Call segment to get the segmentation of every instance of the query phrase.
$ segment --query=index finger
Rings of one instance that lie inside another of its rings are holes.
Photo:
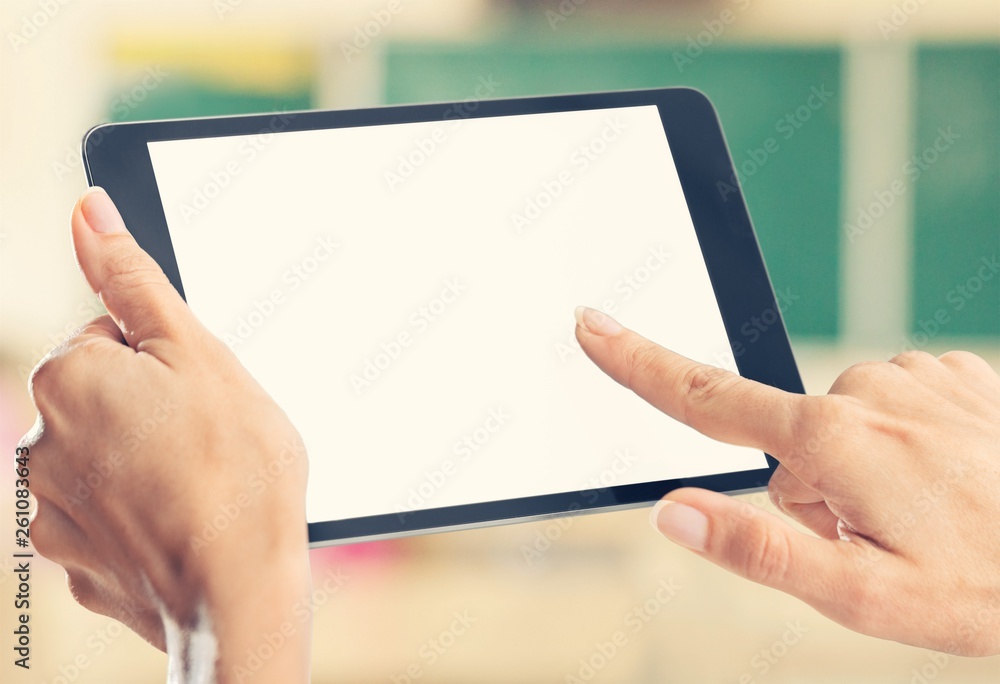
[[[794,417],[803,397],[740,376],[727,370],[697,362],[662,347],[622,326],[609,316],[593,309],[579,307],[576,312],[577,320],[576,336],[587,356],[605,373],[664,413],[711,438],[733,444],[757,448],[776,456],[793,451],[793,435]]]

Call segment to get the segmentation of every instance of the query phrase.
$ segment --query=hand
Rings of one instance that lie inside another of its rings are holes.
[[[794,395],[685,358],[648,341],[596,310],[580,308],[576,335],[585,352],[605,373],[665,413],[714,439],[764,450],[781,462],[768,485],[771,499],[778,508],[814,532],[818,538],[797,531],[776,516],[725,495],[693,488],[674,490],[654,508],[654,523],[663,534],[735,574],[800,598],[842,625],[866,634],[961,655],[1000,654],[1000,378],[983,359],[966,352],[951,352],[938,358],[922,352],[906,352],[885,363],[862,363],[843,372],[826,396]]]
[[[286,416],[218,339],[214,338],[197,320],[154,261],[134,241],[109,197],[98,187],[83,193],[72,214],[72,233],[78,262],[87,280],[108,311],[55,349],[34,371],[28,384],[40,417],[21,445],[29,448],[30,490],[38,503],[29,533],[38,552],[65,567],[73,597],[88,609],[119,619],[170,656],[171,682],[214,670],[219,681],[235,680],[241,667],[261,676],[256,681],[308,681],[310,634],[295,603],[307,601],[310,583],[304,506],[307,463],[300,437]],[[257,654],[266,634],[281,633],[286,644],[264,663],[248,662],[248,649]]]

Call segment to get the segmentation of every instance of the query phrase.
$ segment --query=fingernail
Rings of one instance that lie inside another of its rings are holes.
[[[650,520],[651,525],[669,539],[688,548],[698,551],[704,551],[706,547],[708,531],[708,520],[706,516],[695,508],[670,500],[665,499],[656,503],[651,511]]]
[[[617,334],[624,329],[616,320],[604,313],[584,306],[578,306],[575,310],[575,316],[578,325],[589,332],[596,335],[603,336],[612,336]]]
[[[111,199],[103,189],[95,186],[85,191],[81,197],[81,210],[84,220],[94,232],[110,234],[127,232],[123,219]]]

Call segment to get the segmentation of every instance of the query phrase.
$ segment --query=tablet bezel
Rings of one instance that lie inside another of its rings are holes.
[[[184,291],[147,147],[147,142],[367,126],[651,105],[657,106],[729,339],[741,375],[797,394],[804,391],[781,315],[715,109],[703,93],[686,87],[661,89],[411,105],[337,111],[312,111],[96,125],[84,136],[82,155],[89,185],[101,185],[115,201],[137,242],[157,261],[183,297]],[[329,521],[308,523],[310,545],[315,547],[532,520],[649,505],[674,488],[694,486],[732,494],[763,489],[778,462],[766,454],[767,468],[479,503]],[[764,312],[775,312],[778,321],[762,330],[752,345],[741,343],[741,327]]]

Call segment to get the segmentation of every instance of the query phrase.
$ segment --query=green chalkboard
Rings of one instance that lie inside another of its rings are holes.
[[[1000,45],[967,46],[925,46],[918,49],[916,59],[915,137],[907,173],[914,186],[914,231],[913,282],[914,302],[912,328],[915,339],[920,334],[929,336],[1000,336],[1000,216]]]
[[[532,44],[523,40],[479,45],[393,44],[387,48],[385,100],[394,103],[473,98],[481,78],[490,78],[497,83],[490,96],[499,97],[685,85],[700,88],[716,103],[737,166],[744,168],[743,186],[775,288],[793,295],[785,317],[794,336],[835,337],[838,331],[839,224],[841,168],[841,56],[838,48],[709,47],[700,51],[690,46],[574,45]]]

